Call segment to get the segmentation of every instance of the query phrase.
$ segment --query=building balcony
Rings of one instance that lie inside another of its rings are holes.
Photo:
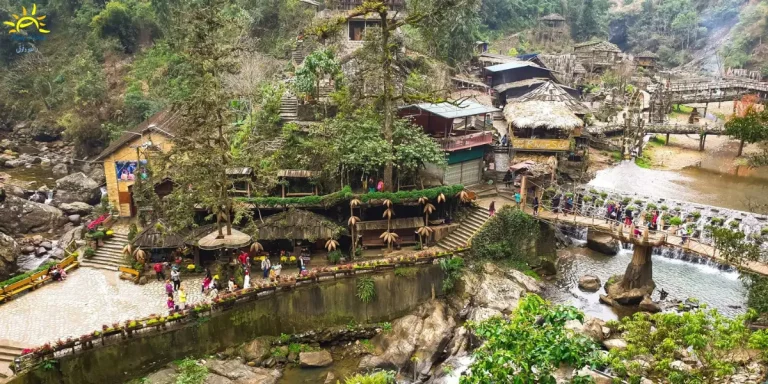
[[[512,149],[519,151],[530,151],[553,152],[565,152],[570,150],[570,139],[529,139],[515,138],[513,137],[511,141]]]
[[[486,131],[484,132],[478,132],[460,136],[454,136],[446,138],[435,138],[435,139],[445,151],[453,151],[485,145],[490,145],[493,141],[493,131]]]

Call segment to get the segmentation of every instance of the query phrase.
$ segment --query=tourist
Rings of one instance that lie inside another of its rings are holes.
[[[658,228],[658,224],[659,214],[658,210],[655,210],[651,220],[651,229],[653,230],[657,230]]]
[[[53,281],[58,281],[61,279],[61,275],[59,270],[55,266],[51,266],[48,270],[48,273]]]
[[[165,280],[165,276],[163,270],[163,264],[160,262],[154,264],[153,268],[156,274],[157,280],[157,281],[161,281]]]
[[[178,269],[178,267],[174,266],[171,271],[171,279],[173,283],[174,291],[178,290],[181,284],[180,276],[180,272]]]
[[[369,193],[372,193],[376,191],[376,183],[373,177],[369,177],[367,182],[368,190]]]
[[[235,284],[234,277],[230,277],[229,281],[228,282],[228,292],[233,293],[237,289],[237,285]]]
[[[244,280],[243,287],[244,289],[249,288],[250,288],[250,270],[248,269],[247,268],[244,272]]]
[[[220,289],[219,280],[219,275],[214,275],[211,282],[211,285],[213,288]]]
[[[507,170],[507,171],[503,179],[503,181],[505,184],[506,188],[510,188],[510,187],[514,180],[514,176],[511,170]]]
[[[689,238],[689,234],[685,227],[678,229],[678,234],[680,235],[681,239],[680,245],[685,246]]]
[[[632,221],[633,212],[628,206],[624,212],[625,220],[624,218],[625,224],[627,226],[631,225],[633,220]]]
[[[269,269],[269,279],[271,282],[275,282],[277,278],[277,271],[276,267],[278,266],[273,266],[273,267]]]
[[[561,195],[558,192],[553,198],[551,204],[551,209],[554,213],[558,213],[560,204]]]
[[[175,308],[175,303],[173,298],[173,294],[172,293],[168,295],[167,300],[167,306],[169,310],[169,311],[173,312]]]
[[[489,217],[493,217],[495,213],[495,201],[492,201],[490,204],[488,209],[489,213]]]
[[[568,196],[567,198],[566,196],[565,207],[566,213],[574,214],[573,213],[573,198],[572,196]]]
[[[299,256],[300,257],[296,257],[297,267],[300,271],[304,266],[304,262],[303,258]]]
[[[263,273],[263,278],[266,279],[268,278],[270,269],[271,269],[271,263],[268,257],[264,256],[266,257],[263,257],[261,262],[261,266]]]
[[[56,267],[58,271],[60,276],[60,280],[65,280],[67,276],[67,274],[65,270],[58,266]]]
[[[238,257],[238,259],[243,268],[246,269],[248,268],[249,261],[248,254],[245,252],[241,252]]]
[[[533,214],[535,217],[538,216],[539,202],[539,200],[537,196],[534,196],[533,201]]]
[[[506,134],[504,134],[501,139],[501,146],[506,147],[507,145],[508,139]]]
[[[182,309],[186,308],[187,296],[185,289],[181,286],[180,285],[178,292],[179,298],[179,302],[180,306]]]
[[[384,190],[384,183],[382,179],[379,179],[378,184],[377,182],[376,190],[379,192],[383,192]]]
[[[212,286],[212,287],[208,292],[208,297],[213,298],[217,297],[218,295],[218,289],[216,286]]]
[[[203,280],[201,292],[204,293],[210,288],[210,285],[212,281],[212,277],[210,275],[206,275]]]
[[[170,280],[166,280],[165,289],[167,294],[172,295],[174,292],[174,288]]]
[[[611,219],[614,215],[614,207],[613,203],[609,203],[606,208],[606,220],[607,220]]]
[[[519,209],[521,206],[521,196],[520,191],[516,191],[514,196],[516,205]]]

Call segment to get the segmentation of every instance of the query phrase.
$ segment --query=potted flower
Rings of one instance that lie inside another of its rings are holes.
[[[114,235],[114,231],[110,229],[106,231],[105,232],[105,237],[108,238],[112,238]]]
[[[47,356],[51,356],[54,352],[54,350],[50,343],[46,343],[35,350],[35,355],[36,355],[43,358]]]
[[[80,336],[79,340],[81,345],[83,349],[89,349],[93,347],[93,340],[94,336],[90,334],[85,334],[81,336]]]
[[[140,322],[136,320],[126,320],[125,325],[125,327],[128,337],[132,337],[133,332],[139,329],[143,328],[143,324]]]

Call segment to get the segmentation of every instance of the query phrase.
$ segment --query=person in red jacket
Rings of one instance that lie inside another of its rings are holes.
[[[165,276],[163,270],[163,263],[158,262],[154,264],[153,268],[156,273],[157,281],[161,281],[165,280]]]

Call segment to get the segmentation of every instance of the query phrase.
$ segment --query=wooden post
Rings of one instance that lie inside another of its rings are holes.
[[[670,138],[670,134],[668,133],[667,132],[666,137],[665,145],[668,145],[669,143]]]
[[[527,201],[526,202],[527,196],[527,176],[524,175],[522,178],[521,185],[521,189],[520,193],[521,197],[521,205],[520,209],[525,210]]]

